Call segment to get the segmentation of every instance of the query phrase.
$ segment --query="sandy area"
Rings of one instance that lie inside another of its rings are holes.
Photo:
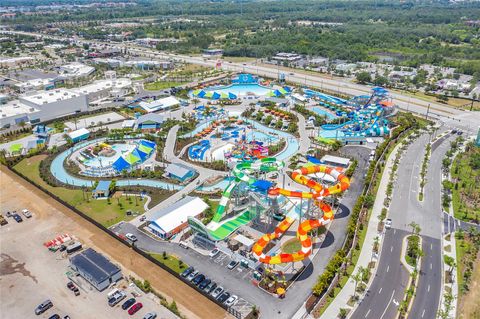
[[[21,225],[15,223],[13,219],[9,219],[10,224],[1,228],[2,234],[15,227],[33,227],[27,232],[23,232],[21,236],[14,236],[13,240],[7,242],[2,240],[2,254],[5,250],[14,255],[16,245],[26,245],[30,251],[40,250],[48,254],[42,243],[62,233],[73,234],[88,246],[106,255],[118,264],[122,265],[124,275],[134,274],[138,277],[147,279],[158,292],[167,297],[170,302],[172,297],[176,302],[180,311],[189,318],[225,318],[230,316],[225,311],[199,293],[157,266],[134,252],[76,214],[14,174],[2,166],[0,173],[0,182],[1,196],[0,201],[1,211],[26,208],[35,213],[34,219],[28,220]],[[38,278],[27,269],[28,261],[32,262],[30,254],[23,255],[19,252],[18,256],[12,257],[17,261],[18,273],[24,273],[23,276],[33,276],[40,282],[46,278]],[[2,295],[5,296],[12,287],[6,286],[5,281],[8,275],[0,277]],[[33,309],[35,305],[28,305],[29,309]],[[24,251],[24,246],[17,250]],[[70,291],[65,290],[65,295]],[[2,306],[8,304],[2,302]],[[99,313],[95,317],[100,318]],[[32,282],[36,281],[32,277]]]
[[[479,302],[480,298],[480,258],[477,258],[477,260],[474,271],[472,275],[472,281],[470,284],[470,288],[468,293],[463,297],[461,299],[458,306],[458,313],[457,317],[463,319],[476,319],[480,318],[480,306]]]

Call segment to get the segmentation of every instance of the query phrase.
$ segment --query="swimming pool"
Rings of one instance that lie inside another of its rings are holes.
[[[323,109],[318,107],[315,107],[311,110],[314,112],[322,116],[326,116],[329,120],[337,118],[337,116]]]
[[[226,93],[224,94],[232,93],[238,96],[244,96],[248,93],[252,93],[259,96],[263,96],[268,94],[273,89],[266,87],[262,86],[258,84],[234,84],[227,86],[216,86],[218,87],[213,86],[206,88],[205,91],[213,91],[219,93]]]

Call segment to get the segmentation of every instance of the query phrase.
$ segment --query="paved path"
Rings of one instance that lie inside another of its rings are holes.
[[[361,250],[360,255],[354,270],[353,274],[357,273],[360,267],[367,268],[373,257],[373,248],[376,237],[380,237],[383,235],[377,231],[377,225],[379,221],[379,217],[384,206],[384,201],[386,197],[386,190],[392,171],[393,164],[400,145],[397,145],[388,158],[380,184],[369,221],[366,236]],[[349,280],[334,300],[320,317],[323,319],[327,319],[336,318],[340,308],[348,308],[347,303],[350,297],[354,295],[355,283],[353,280]]]

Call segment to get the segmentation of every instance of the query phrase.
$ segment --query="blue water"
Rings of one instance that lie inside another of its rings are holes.
[[[262,86],[258,84],[234,84],[227,86],[216,86],[218,87],[213,86],[206,88],[205,91],[214,91],[220,93],[232,93],[238,96],[243,96],[248,94],[246,93],[253,93],[256,95],[263,96],[268,94],[272,89]]]
[[[319,135],[320,137],[329,138],[342,138],[346,135],[339,129],[334,129],[336,130],[324,130],[320,131]]]
[[[326,116],[329,120],[337,118],[337,116],[323,109],[318,107],[315,107],[311,110],[316,113],[322,116]]]
[[[85,147],[91,144],[103,141],[105,139],[98,139],[96,140],[88,141],[77,144],[69,150],[63,152],[56,157],[52,162],[50,169],[52,174],[61,182],[67,184],[81,187],[84,186],[89,187],[93,186],[94,181],[80,178],[70,175],[65,169],[63,165],[66,158],[73,152],[77,150]],[[119,179],[116,184],[119,186],[127,186],[131,185],[146,186],[165,189],[176,190],[182,189],[184,187],[178,185],[165,182],[161,181],[145,179]]]

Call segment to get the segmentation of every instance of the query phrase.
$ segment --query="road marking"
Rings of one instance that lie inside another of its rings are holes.
[[[379,294],[380,294],[383,288],[382,286],[379,290]]]
[[[433,249],[433,243],[431,243],[430,248],[432,251]]]
[[[389,272],[389,266],[388,264],[386,272]]]
[[[431,267],[433,267],[431,262],[430,265],[430,269],[434,269]]]
[[[422,316],[421,317],[423,318],[425,314],[425,308],[422,312]]]
[[[399,302],[394,299],[393,298],[393,303],[398,307],[399,306]]]
[[[430,292],[430,285],[428,285],[428,287],[427,291]]]
[[[369,309],[366,314],[365,317],[366,319],[369,314],[371,310],[372,309]]]
[[[394,229],[394,234],[396,234],[396,229]]]
[[[392,300],[395,292],[395,289],[394,291],[393,289],[392,294],[388,303],[387,304],[387,305],[381,317],[379,318],[382,319],[383,319],[384,316],[388,308],[388,307]]]
[[[393,244],[391,247],[391,252],[393,252]]]

